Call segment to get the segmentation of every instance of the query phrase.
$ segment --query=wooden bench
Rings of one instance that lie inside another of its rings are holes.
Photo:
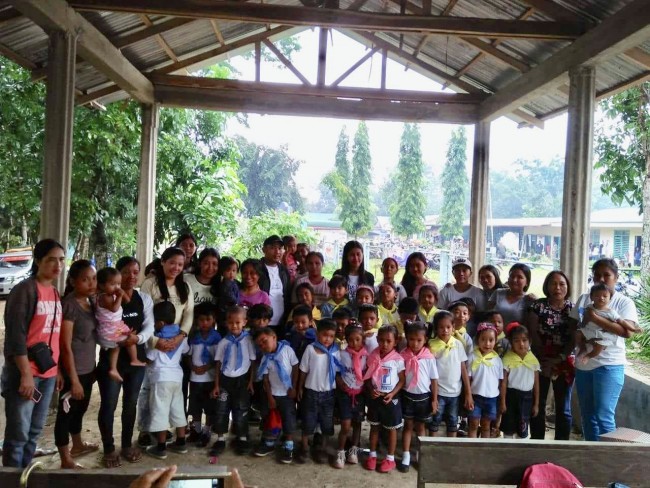
[[[633,488],[650,488],[650,473],[644,471],[650,464],[650,445],[608,442],[512,440],[495,439],[491,440],[432,437],[420,437],[419,453],[418,488],[433,484],[516,485],[520,482],[525,470],[529,465],[549,462],[568,468],[585,486],[606,487],[609,482],[617,481]]]
[[[35,488],[45,487],[50,488],[67,488],[77,486],[95,488],[127,488],[133,480],[151,468],[140,467],[140,468],[125,467],[117,469],[53,470],[45,470],[33,469],[28,478],[28,488]],[[223,488],[232,488],[232,479],[230,471],[226,466],[212,466],[208,468],[200,466],[179,466],[174,479],[192,478],[215,479],[223,480]],[[0,488],[16,488],[20,486],[21,469],[13,468],[0,468]]]

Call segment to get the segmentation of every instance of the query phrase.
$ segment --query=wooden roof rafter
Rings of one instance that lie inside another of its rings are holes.
[[[98,10],[202,18],[214,18],[241,22],[270,23],[295,26],[319,27],[373,31],[383,31],[413,33],[426,33],[448,35],[461,35],[473,37],[538,39],[543,40],[574,40],[585,32],[585,25],[580,22],[541,21],[535,22],[506,19],[496,19],[445,17],[426,15],[400,15],[361,11],[330,9],[268,4],[234,2],[227,0],[216,2],[196,2],[189,0],[176,0],[172,2],[164,0],[70,0],[70,4],[75,8],[81,10]]]
[[[43,2],[36,0],[15,0],[14,7],[46,31],[53,31],[75,32],[78,36],[77,51],[80,56],[89,62],[137,100],[143,103],[153,103],[153,87],[150,81],[121,54],[100,31],[87,20],[74,10],[63,0],[50,0]]]
[[[501,89],[482,103],[480,115],[482,120],[493,120],[500,116],[508,113],[549,90],[557,87],[568,80],[568,70],[575,66],[586,65],[594,66],[639,45],[650,37],[650,11],[647,0],[634,0],[606,19],[574,42]]]

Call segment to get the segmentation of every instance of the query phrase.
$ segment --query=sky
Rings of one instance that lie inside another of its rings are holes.
[[[303,161],[295,179],[302,196],[308,201],[318,201],[318,187],[323,176],[333,168],[337,142],[341,129],[345,125],[351,144],[359,121],[328,118],[248,114],[247,126],[232,118],[227,129],[229,135],[240,135],[255,143],[276,148],[285,144],[290,157]],[[502,171],[508,171],[516,159],[548,161],[557,156],[564,158],[567,118],[565,114],[546,121],[544,130],[533,128],[519,128],[513,120],[502,117],[491,124],[490,167]],[[368,121],[373,173],[373,186],[378,187],[392,175],[396,168],[399,155],[399,146],[403,124],[399,122]],[[334,80],[367,52],[364,46],[336,31],[331,31],[327,57],[326,85]],[[450,134],[456,125],[420,123],[422,159],[438,175],[442,172]],[[441,91],[441,85],[389,59],[387,65],[386,88],[425,91]],[[302,49],[292,55],[293,65],[314,84],[316,78],[318,43],[318,29],[304,31],[296,36]],[[380,87],[381,56],[378,52],[343,81],[340,86]],[[261,82],[301,83],[292,72],[277,63],[261,62]],[[244,80],[255,80],[255,59],[239,56],[229,59],[231,65],[239,71],[237,78]],[[471,175],[473,126],[467,126],[467,159],[468,175]]]

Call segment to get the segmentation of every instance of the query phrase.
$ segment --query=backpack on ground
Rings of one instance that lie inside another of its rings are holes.
[[[583,484],[569,471],[565,468],[551,463],[544,463],[529,466],[525,471],[521,482],[518,488],[584,488]]]

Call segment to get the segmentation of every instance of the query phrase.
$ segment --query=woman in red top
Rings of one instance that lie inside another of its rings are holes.
[[[6,361],[2,371],[1,389],[5,402],[6,423],[3,448],[3,467],[25,468],[32,460],[37,443],[46,419],[51,398],[57,382],[59,351],[59,340],[62,318],[62,311],[59,296],[54,284],[65,266],[65,253],[62,245],[52,239],[45,239],[38,242],[33,251],[34,261],[30,277],[13,288],[6,302],[5,313],[6,334],[4,348]],[[50,347],[53,365],[41,371],[28,353],[29,348],[44,344]]]

